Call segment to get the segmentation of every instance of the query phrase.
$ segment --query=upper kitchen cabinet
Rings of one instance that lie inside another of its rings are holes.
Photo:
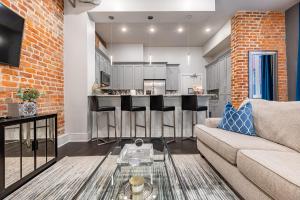
[[[219,89],[219,65],[218,63],[214,63],[207,66],[206,70],[207,78],[207,90],[212,90]]]
[[[117,69],[120,69],[116,66],[112,66],[111,81],[111,89],[118,89],[120,88],[119,77],[119,70]]]
[[[231,94],[231,59],[230,55],[226,57],[226,69],[227,81],[227,85],[226,83],[227,87],[227,92],[225,93],[230,94]]]
[[[112,67],[111,82],[111,89],[120,90],[127,90],[134,89],[138,90],[139,89],[143,89],[143,82],[144,76],[143,65],[125,64],[126,65],[121,64],[117,64]]]
[[[166,69],[166,90],[171,90],[175,91],[179,89],[178,79],[179,73],[179,67],[178,65],[176,66],[167,66]]]
[[[144,79],[166,79],[166,65],[164,64],[152,64],[154,65],[150,65],[144,66]]]
[[[96,49],[95,62],[95,66],[98,71],[103,71],[108,74],[111,74],[111,67],[109,58],[102,52],[98,49]],[[97,77],[97,74],[96,75]]]
[[[153,79],[154,75],[154,68],[151,66],[144,66],[143,69],[144,75],[144,79]]]
[[[133,65],[126,65],[123,67],[124,75],[124,84],[122,89],[133,89],[134,87],[134,69]]]
[[[133,77],[134,83],[134,88],[132,89],[141,90],[143,89],[143,85],[144,75],[143,65],[137,65],[135,66],[134,67],[134,77],[133,75],[134,79]]]
[[[226,58],[222,58],[219,62],[219,90],[220,94],[226,94],[227,92],[227,73]]]

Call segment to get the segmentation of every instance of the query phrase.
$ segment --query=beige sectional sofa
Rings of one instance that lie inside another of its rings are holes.
[[[262,200],[266,199],[287,200],[300,200],[300,102],[273,102],[262,100],[247,100],[252,102],[254,123],[257,136],[249,136],[223,130],[216,128],[221,119],[212,118],[206,120],[206,125],[198,125],[194,126],[197,137],[197,146],[199,151],[235,190],[246,200]]]

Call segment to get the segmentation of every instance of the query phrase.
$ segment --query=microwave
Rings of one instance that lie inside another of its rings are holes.
[[[110,86],[110,75],[107,73],[103,71],[101,71],[100,74],[100,82],[101,86],[108,87],[106,86]]]

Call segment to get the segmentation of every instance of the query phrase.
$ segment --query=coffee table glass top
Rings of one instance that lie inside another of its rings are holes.
[[[147,144],[152,147],[153,145],[153,151],[149,153],[152,158],[148,159],[148,151],[142,152],[137,153],[138,161],[143,156],[145,162],[137,162],[134,160],[129,159],[129,162],[123,162],[122,155],[123,153],[123,158],[128,161],[128,157],[124,155],[124,151],[123,147],[133,142],[130,140],[123,140],[118,142],[111,148],[109,152],[96,169],[86,181],[76,195],[76,199],[94,199],[117,200],[141,199],[150,200],[179,200],[186,199],[186,195],[182,188],[181,181],[179,177],[171,155],[168,150],[166,143],[163,139],[155,139],[153,140],[146,140],[144,145]],[[144,187],[143,194],[138,196],[132,196],[131,188],[129,183],[129,179],[134,176],[144,177]]]

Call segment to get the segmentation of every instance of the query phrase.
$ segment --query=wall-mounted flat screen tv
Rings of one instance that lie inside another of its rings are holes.
[[[2,4],[0,2],[0,63],[7,64],[11,66],[13,66],[18,67],[20,62],[20,57],[22,41],[24,25],[24,19],[20,16]]]

